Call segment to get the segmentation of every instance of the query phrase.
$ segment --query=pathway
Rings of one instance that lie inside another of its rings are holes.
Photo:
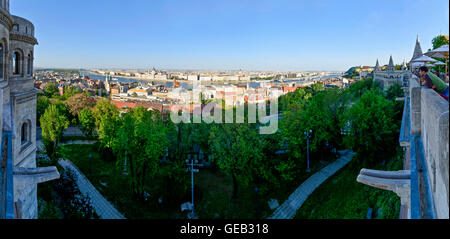
[[[60,146],[67,145],[91,145],[96,143],[98,141],[94,140],[72,140],[70,141],[62,142],[59,144]],[[42,140],[37,140],[36,142],[36,146],[38,150],[44,152],[45,150],[44,145]]]
[[[342,168],[349,163],[355,154],[352,152],[347,150],[345,151],[339,151],[343,156],[334,162],[328,165],[316,173],[306,180],[303,184],[299,186],[283,204],[277,208],[273,214],[268,219],[292,219],[296,215],[297,211],[311,194],[324,182]]]
[[[85,195],[89,196],[90,199],[95,210],[101,219],[126,219],[111,203],[106,200],[90,182],[86,177],[72,162],[68,160],[63,159],[58,162],[65,170],[70,169],[73,171],[76,176],[76,182],[81,192]]]
[[[96,140],[70,140],[68,141],[62,142],[58,145],[91,145],[96,143],[98,141]]]

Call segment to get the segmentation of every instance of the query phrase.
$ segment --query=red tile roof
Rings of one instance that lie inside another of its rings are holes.
[[[137,107],[137,103],[127,102],[117,101],[111,100],[111,103],[115,105],[117,108],[121,110],[127,108],[133,108],[133,109]]]

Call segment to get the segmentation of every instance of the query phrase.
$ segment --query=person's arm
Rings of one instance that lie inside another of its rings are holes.
[[[431,79],[428,75],[429,74],[425,74],[424,78],[425,80],[425,86],[428,88],[433,88],[432,80]]]

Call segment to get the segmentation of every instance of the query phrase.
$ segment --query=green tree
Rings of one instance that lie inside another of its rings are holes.
[[[262,157],[262,143],[257,130],[253,128],[248,124],[218,124],[213,126],[210,137],[210,143],[214,157],[214,160],[218,167],[226,173],[231,175],[233,180],[233,191],[232,198],[237,198],[239,183],[244,186],[248,185],[255,173],[255,168],[254,166],[258,164]]]
[[[70,112],[74,118],[78,118],[78,117],[80,113],[83,109],[93,107],[95,104],[93,100],[88,96],[85,94],[79,93],[81,94],[76,94],[72,96],[66,100],[65,104]]]
[[[53,98],[51,97],[59,96],[59,91],[58,87],[56,87],[54,83],[50,82],[49,85],[48,83],[44,90],[45,94],[48,98]]]
[[[211,128],[211,124],[207,124],[202,121],[202,123],[196,124],[190,124],[193,126],[192,133],[192,144],[194,145],[198,145],[200,149],[204,154],[205,158],[208,159],[211,150],[210,147],[209,140],[209,136]]]
[[[403,113],[404,101],[398,101],[395,99],[402,97],[404,97],[404,91],[401,85],[399,84],[394,84],[387,90],[385,94],[387,99],[393,102],[394,104],[394,118],[397,122],[401,122],[402,121]]]
[[[50,105],[47,109],[44,114],[40,119],[41,126],[42,130],[42,135],[43,141],[47,155],[53,160],[56,160],[56,150],[64,130],[68,127],[69,123],[68,119],[64,115],[60,113],[58,109],[55,105]]]
[[[372,78],[371,78],[363,80],[354,82],[347,90],[354,98],[358,98],[362,95],[367,91],[373,89],[376,84],[373,80]]]
[[[319,82],[314,84],[311,87],[311,88],[313,92],[313,94],[315,94],[323,90],[324,88],[322,83]]]
[[[56,106],[57,107],[59,112],[63,115],[70,121],[72,121],[73,117],[69,110],[64,102],[65,101],[63,101],[59,99],[53,98],[51,99],[50,100],[51,104]]]
[[[449,43],[449,41],[445,36],[441,35],[440,36],[436,36],[432,41],[433,49],[436,49],[444,45],[448,45]],[[440,72],[445,72],[445,66],[435,66],[434,69]],[[435,58],[438,60],[442,62],[445,62],[445,59],[443,58]],[[447,62],[448,64],[448,61]]]
[[[64,92],[62,96],[61,95],[61,99],[66,100],[78,94],[84,93],[80,90],[82,89],[71,86],[67,86],[67,84],[64,88]]]
[[[301,88],[294,92],[287,95],[282,100],[286,106],[283,112],[283,116],[280,122],[280,128],[282,139],[286,141],[288,146],[288,150],[293,159],[302,159],[303,149],[303,145],[307,145],[304,140],[303,133],[305,128],[304,123],[302,118],[302,114],[305,110],[311,100],[312,94],[307,92],[305,89]],[[296,162],[297,164],[302,162]]]
[[[85,108],[80,112],[79,117],[79,121],[81,125],[81,129],[86,136],[94,137],[95,127],[95,120],[93,112],[89,109],[87,108]]]
[[[113,143],[117,133],[117,131],[120,126],[119,111],[115,105],[111,104],[109,100],[100,100],[96,105],[93,110],[95,121],[96,128],[99,138],[100,145],[104,148],[108,148],[112,149]]]
[[[37,117],[37,121],[40,126],[40,120],[41,116],[45,113],[45,110],[49,107],[51,103],[48,97],[44,96],[38,96],[37,99],[37,111],[36,113]]]
[[[288,146],[288,150],[292,157],[296,159],[301,169],[306,166],[304,162],[307,148],[305,132],[312,131],[310,145],[310,149],[312,153],[318,152],[323,160],[326,153],[332,152],[332,149],[339,148],[342,144],[342,139],[340,123],[343,113],[348,106],[350,101],[350,95],[340,89],[326,89],[316,94],[309,100],[304,102],[303,106],[300,108],[291,107],[284,115],[280,124],[282,137],[287,141]]]
[[[396,140],[398,136],[399,127],[394,118],[394,103],[386,99],[380,94],[373,90],[371,90],[364,93],[361,97],[351,108],[344,117],[346,121],[342,122],[350,125],[350,129],[345,138],[345,142],[353,151],[357,153],[360,160],[363,158],[368,160],[362,163],[368,163],[372,165],[384,157],[389,158],[396,150],[389,150],[397,147],[391,147],[397,144]]]
[[[300,88],[293,92],[292,92],[280,97],[279,102],[280,106],[279,109],[284,112],[290,110],[290,111],[294,110],[297,111],[303,109],[309,99],[312,97],[313,93],[311,89],[309,88]]]
[[[281,134],[277,133],[275,134],[265,135],[261,135],[262,139],[262,153],[263,157],[262,160],[255,165],[255,168],[258,172],[255,178],[257,184],[261,191],[263,191],[274,187],[278,187],[284,182],[290,182],[296,178],[297,174],[297,169],[294,158],[284,155],[277,154],[278,150],[283,150],[285,146],[282,143],[282,139]]]
[[[113,149],[118,157],[117,166],[122,169],[126,159],[132,190],[136,198],[143,199],[144,193],[145,182],[147,178],[153,178],[158,171],[160,164],[160,160],[166,153],[167,141],[166,132],[159,112],[153,111],[148,111],[144,107],[139,107],[126,114],[123,118],[123,122],[118,130],[117,135],[114,141]]]
[[[433,49],[436,49],[442,46],[443,45],[448,45],[449,43],[449,41],[445,36],[441,35],[440,36],[436,36],[432,41]]]
[[[398,98],[400,97],[404,97],[404,92],[401,85],[397,83],[389,87],[386,92],[386,98],[389,100],[394,101]]]

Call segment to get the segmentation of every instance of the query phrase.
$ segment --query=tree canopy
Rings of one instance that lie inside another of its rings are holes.
[[[95,105],[95,101],[93,100],[88,96],[86,94],[80,93],[81,94],[76,94],[67,99],[65,103],[69,111],[73,116],[77,118],[82,110],[86,108],[90,108],[94,106]]]
[[[436,49],[442,46],[443,45],[448,45],[449,43],[449,41],[445,36],[441,35],[440,36],[436,36],[432,41],[433,49]]]
[[[132,189],[136,196],[142,198],[143,195],[146,177],[151,178],[155,176],[158,171],[160,160],[166,153],[167,142],[166,131],[159,112],[149,111],[141,106],[125,114],[122,120],[122,123],[118,129],[117,133],[117,137],[114,138],[112,147],[114,151],[118,156],[117,166],[122,168],[126,161],[127,169],[130,175]]]
[[[214,161],[218,167],[226,173],[232,176],[233,180],[233,198],[237,198],[238,188],[238,184],[247,185],[255,173],[254,165],[258,164],[262,157],[262,143],[257,131],[248,124],[218,124],[213,126],[210,136],[210,143],[214,157]]]
[[[56,149],[62,136],[64,130],[68,127],[69,123],[68,119],[61,113],[56,105],[50,105],[46,110],[44,114],[40,119],[42,131],[43,142],[46,149],[47,154],[50,158],[54,160],[56,155]]]
[[[350,126],[350,130],[346,136],[345,141],[348,147],[358,154],[360,160],[364,157],[364,161],[372,164],[380,160],[385,156],[391,156],[392,151],[389,149],[397,149],[393,146],[398,144],[396,141],[398,134],[399,126],[394,119],[394,103],[386,99],[374,90],[369,90],[361,96],[344,116],[345,120]]]

